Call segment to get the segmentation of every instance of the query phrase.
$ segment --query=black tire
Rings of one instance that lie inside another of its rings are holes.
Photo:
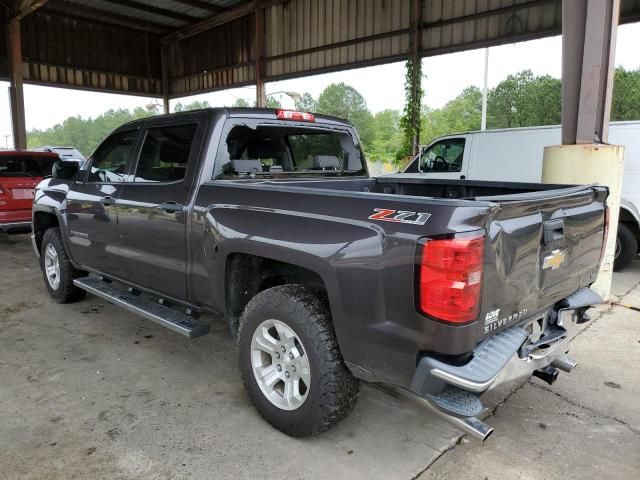
[[[41,248],[40,264],[44,279],[45,284],[50,295],[57,303],[69,303],[77,301],[81,299],[86,295],[86,291],[76,287],[73,283],[74,279],[87,274],[74,268],[70,261],[64,246],[59,227],[53,227],[46,230],[43,236]],[[49,244],[56,250],[59,266],[59,284],[54,288],[48,278],[45,269],[45,254]]]
[[[618,227],[617,236],[616,254],[614,262],[614,271],[620,271],[630,264],[638,254],[638,241],[637,239],[629,227],[623,223],[619,223]]]
[[[323,292],[301,285],[283,285],[264,290],[253,298],[246,307],[240,319],[236,344],[242,378],[249,397],[259,412],[271,425],[288,435],[295,437],[305,437],[315,435],[330,428],[348,416],[356,404],[359,392],[359,382],[350,372],[345,365],[336,340],[327,299]],[[273,404],[263,393],[254,376],[251,358],[251,344],[254,333],[264,320],[277,319],[293,330],[300,341],[309,364],[310,380],[306,400],[296,410],[284,410]]]

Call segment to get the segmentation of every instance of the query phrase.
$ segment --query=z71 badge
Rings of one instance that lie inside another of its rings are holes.
[[[377,212],[367,217],[371,220],[384,221],[417,225],[424,225],[430,217],[430,213],[407,211],[401,211],[390,209],[374,208],[374,212]]]

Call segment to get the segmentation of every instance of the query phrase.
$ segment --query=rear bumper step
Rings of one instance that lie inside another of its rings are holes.
[[[129,290],[124,286],[106,282],[99,278],[91,277],[83,277],[74,280],[74,284],[78,287],[109,302],[119,306],[190,338],[195,338],[207,334],[209,330],[209,325],[201,323],[189,315],[159,303]]]
[[[492,429],[477,418],[483,409],[479,396],[494,386],[505,383],[516,383],[533,375],[551,384],[557,379],[559,371],[571,372],[578,362],[566,356],[568,341],[573,337],[575,325],[588,320],[584,313],[589,306],[603,302],[601,298],[590,289],[582,289],[559,302],[541,319],[539,336],[535,336],[531,327],[517,326],[501,331],[483,341],[474,349],[472,359],[464,365],[452,365],[433,357],[425,356],[420,359],[411,382],[411,390],[425,400],[431,408],[449,422],[478,439],[484,440],[492,433]],[[538,324],[538,317],[530,320],[531,325]]]

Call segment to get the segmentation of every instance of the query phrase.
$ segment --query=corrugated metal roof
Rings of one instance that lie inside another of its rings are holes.
[[[168,66],[169,95],[175,97],[253,83],[256,77],[256,5],[264,11],[262,60],[264,80],[273,80],[390,62],[407,58],[412,34],[411,0],[51,0],[47,4],[22,20],[23,54],[28,81],[39,83],[153,95],[161,93],[160,44],[169,45]],[[562,0],[422,0],[422,13],[419,19],[419,54],[425,56],[560,34]],[[621,0],[621,23],[640,20],[640,0]],[[0,58],[0,77],[6,76],[6,59]],[[0,57],[4,51],[5,35],[0,35]]]

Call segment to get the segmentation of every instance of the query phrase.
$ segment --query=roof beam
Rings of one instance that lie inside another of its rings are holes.
[[[228,9],[219,14],[215,14],[200,21],[182,28],[163,38],[163,42],[175,42],[198,34],[212,29],[216,27],[254,13],[256,9],[260,8],[262,9],[290,1],[291,0],[251,0],[236,7]]]
[[[174,0],[174,2],[198,8],[202,10],[208,11],[212,13],[219,13],[223,12],[227,8],[216,5],[207,2],[202,0]]]
[[[43,6],[48,3],[48,0],[23,0],[16,2],[16,9],[12,18],[14,20],[20,20],[39,8]]]
[[[113,27],[123,27],[160,34],[165,33],[171,28],[167,25],[115,13],[96,9],[82,5],[58,2],[51,2],[42,12],[56,15],[71,19],[78,19],[86,21],[91,21],[107,25]]]
[[[134,0],[109,0],[110,3],[122,6],[139,11],[157,14],[165,17],[178,20],[189,23],[199,20],[199,18],[164,8],[156,6],[152,4],[147,4]]]

